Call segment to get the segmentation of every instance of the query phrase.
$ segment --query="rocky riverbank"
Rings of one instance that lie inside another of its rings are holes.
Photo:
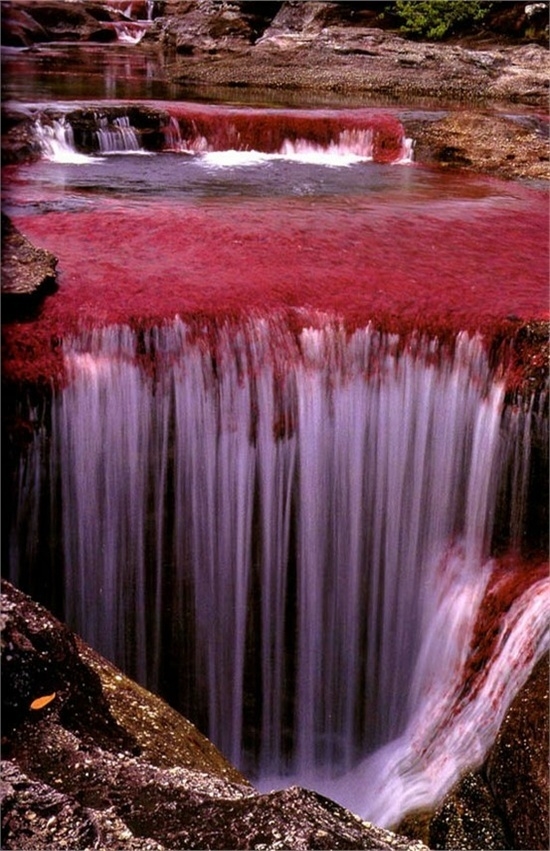
[[[264,20],[260,36],[254,39],[254,27],[246,13],[246,7],[260,4],[215,3],[209,0],[197,3],[166,4],[166,15],[158,19],[146,37],[177,53],[182,59],[174,66],[173,75],[179,82],[239,86],[265,86],[280,89],[332,90],[343,93],[356,92],[366,97],[385,96],[402,101],[429,97],[441,101],[467,100],[471,102],[504,101],[545,106],[548,95],[548,50],[542,45],[520,36],[515,42],[497,32],[479,41],[468,39],[452,43],[420,42],[405,38],[389,27],[383,13],[384,3],[362,3],[354,10],[354,4],[330,2],[283,2],[272,18]],[[518,27],[528,31],[525,4],[508,4],[518,7]]]
[[[4,849],[121,848],[135,849],[236,848],[398,849],[414,851],[430,848],[546,848],[548,839],[548,769],[546,744],[548,737],[548,660],[543,658],[510,708],[485,765],[462,779],[434,813],[417,813],[406,818],[395,833],[375,827],[318,794],[297,787],[262,795],[187,721],[158,698],[144,690],[81,641],[47,611],[4,581],[1,598],[2,670],[2,828]]]
[[[373,826],[318,794],[297,787],[260,795],[191,724],[156,697],[142,689],[87,646],[45,610],[10,585],[3,582],[1,600],[2,668],[2,735],[3,755],[1,792],[3,849],[148,849],[217,849],[258,848],[301,849],[396,849],[420,851],[427,846]]]

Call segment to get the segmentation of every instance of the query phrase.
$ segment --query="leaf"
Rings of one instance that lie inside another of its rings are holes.
[[[30,709],[35,710],[39,710],[43,708],[54,700],[56,696],[56,692],[53,692],[52,694],[39,697],[33,700],[30,705]]]

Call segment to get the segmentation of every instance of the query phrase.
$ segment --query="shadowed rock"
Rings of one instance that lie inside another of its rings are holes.
[[[509,709],[488,759],[486,768],[489,784],[499,808],[515,849],[547,849],[549,845],[550,793],[549,768],[549,663],[547,656],[539,662],[525,687],[519,692]]]
[[[2,692],[3,758],[1,786],[3,849],[89,848],[168,849],[270,849],[425,849],[423,845],[370,825],[333,802],[313,792],[296,788],[260,795],[189,722],[133,682],[89,648],[44,609],[5,581],[2,585],[2,663],[4,680]]]
[[[510,706],[495,741],[483,765],[476,771],[468,772],[449,792],[437,810],[411,813],[396,827],[399,832],[426,842],[431,849],[527,849],[543,851],[548,848],[549,802],[549,709],[548,701],[549,664],[547,655],[539,661],[531,675]]]

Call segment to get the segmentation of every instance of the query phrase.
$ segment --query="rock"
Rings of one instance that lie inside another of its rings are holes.
[[[550,165],[547,129],[536,116],[514,119],[471,109],[456,111],[434,121],[405,121],[407,134],[415,139],[415,158],[422,162],[435,162],[442,166],[468,167],[475,170],[508,178],[517,177],[550,180]]]
[[[1,149],[2,165],[9,165],[38,160],[41,153],[39,144],[33,130],[33,122],[26,110],[22,112],[16,109],[4,108],[2,112],[2,130]]]
[[[2,44],[13,46],[24,46],[53,41],[107,41],[116,39],[116,32],[108,26],[114,22],[128,20],[125,15],[109,7],[109,4],[95,0],[41,0],[37,2],[30,0],[17,0],[17,2],[6,2],[2,4]]]
[[[496,803],[484,778],[478,773],[468,773],[453,789],[431,820],[429,835],[429,847],[433,849],[460,849],[464,851],[468,849],[483,849],[487,851],[491,849],[509,849],[509,845]]]
[[[24,9],[13,6],[11,3],[4,3],[2,8],[1,31],[1,42],[3,46],[18,47],[25,47],[38,42],[43,42],[48,40],[48,35],[45,29]]]
[[[173,47],[178,53],[187,55],[199,52],[217,52],[221,50],[233,50],[249,46],[256,37],[256,32],[249,16],[242,13],[238,3],[216,2],[212,0],[198,0],[198,2],[187,2],[179,3],[174,15],[167,17],[166,23],[159,28],[161,43],[165,46]]]
[[[409,813],[395,829],[412,839],[424,841],[432,849],[524,849],[545,851],[548,847],[549,803],[549,663],[547,655],[539,661],[531,675],[510,706],[495,741],[483,765],[477,770],[469,772],[456,783],[436,810]]]
[[[174,65],[172,75],[177,82],[240,86],[260,86],[353,92],[371,95],[388,94],[397,99],[422,97],[473,100],[507,99],[519,102],[546,104],[548,93],[547,44],[523,43],[524,29],[518,28],[515,40],[506,35],[485,34],[484,40],[447,43],[418,43],[404,38],[387,28],[395,24],[391,17],[371,3],[301,2],[268,3],[263,17],[256,15],[254,25],[247,8],[252,5],[201,0],[197,3],[165,4],[165,17],[159,18],[148,37],[173,46],[186,56],[186,62]],[[205,54],[216,53],[215,62],[204,61]],[[520,10],[514,9],[515,21]]]
[[[12,223],[8,216],[2,213],[2,252],[1,265],[2,277],[1,284],[3,319],[10,318],[14,312],[19,314],[36,309],[44,296],[56,290],[56,272],[57,258],[48,251],[35,247]]]
[[[5,849],[89,848],[168,849],[218,848],[419,849],[427,847],[371,825],[316,793],[297,788],[260,795],[192,725],[161,701],[131,681],[87,646],[49,613],[8,583],[3,581],[1,625],[4,686],[2,693],[3,757],[1,782],[3,845]]]
[[[539,662],[525,686],[512,702],[487,760],[486,769],[489,785],[501,811],[514,849],[547,849],[549,845],[550,790],[549,777],[549,664],[547,656]]]

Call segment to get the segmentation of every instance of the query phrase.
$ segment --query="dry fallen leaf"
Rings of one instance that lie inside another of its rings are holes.
[[[31,702],[30,707],[31,709],[36,710],[42,709],[44,707],[54,700],[56,696],[56,692],[51,693],[53,694],[43,696],[36,699]]]

